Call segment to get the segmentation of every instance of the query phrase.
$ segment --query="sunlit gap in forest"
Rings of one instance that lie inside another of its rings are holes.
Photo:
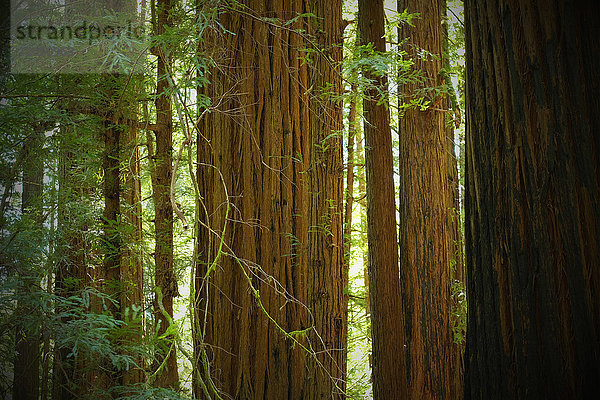
[[[600,4],[585,1],[431,0],[321,0],[266,2],[254,0],[96,0],[92,1],[12,0],[0,12],[0,398],[16,400],[130,399],[378,399],[593,399],[600,374],[600,189],[597,173],[600,168],[600,76]]]

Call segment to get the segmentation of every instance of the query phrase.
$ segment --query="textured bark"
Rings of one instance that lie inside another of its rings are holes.
[[[23,166],[22,193],[22,212],[23,218],[30,220],[31,225],[29,229],[37,231],[38,235],[37,251],[41,250],[41,240],[43,225],[41,200],[44,172],[44,160],[42,154],[44,139],[44,131],[42,127],[36,126],[30,137],[25,141],[26,151],[25,160]],[[16,342],[14,366],[13,399],[35,399],[39,398],[40,380],[40,330],[39,322],[32,328],[18,327],[16,333]],[[41,271],[36,271],[34,265],[20,265],[20,272],[23,276],[23,290],[25,295],[34,290],[40,283],[39,275]],[[19,304],[17,309],[21,316],[39,316],[39,310],[27,305]]]
[[[398,264],[398,254],[391,132],[389,111],[384,104],[379,104],[379,90],[385,93],[387,89],[387,77],[378,77],[367,70],[362,73],[378,87],[366,90],[363,108],[365,121],[364,125],[367,208],[367,220],[369,259],[368,266],[372,340],[373,344],[373,391],[375,400],[407,398],[405,367],[402,361],[404,353],[404,334]],[[375,51],[385,51],[383,1],[359,0],[359,33],[361,46],[373,42]]]
[[[573,1],[497,1],[466,1],[467,134],[466,227],[469,314],[466,356],[466,399],[592,398],[596,395],[600,370],[600,257],[598,238],[600,231],[599,133],[600,64],[597,54],[600,44],[599,4],[595,2]]]
[[[258,1],[247,1],[248,14],[230,11],[222,15],[220,23],[235,35],[214,33],[208,50],[219,65],[213,72],[211,84],[205,91],[217,108],[203,118],[199,126],[198,147],[198,181],[201,194],[198,252],[195,348],[204,346],[198,332],[203,332],[213,381],[220,390],[236,399],[297,399],[340,398],[344,389],[346,305],[344,293],[343,256],[341,139],[333,134],[342,130],[341,109],[330,97],[321,95],[326,83],[332,84],[329,90],[340,94],[340,75],[341,39],[341,2],[298,2],[276,1],[267,5]],[[301,28],[312,34],[323,52],[312,55],[312,64],[302,62],[303,48],[310,46],[295,30]],[[267,17],[288,20],[306,12],[313,12],[318,18],[300,19],[284,28],[275,26]],[[295,334],[295,338],[315,352],[319,366],[313,357],[284,335],[281,329],[289,332],[306,330],[307,334]],[[196,396],[201,394],[200,383],[195,383]],[[208,382],[207,370],[203,368],[203,381]],[[274,319],[268,319],[261,307]]]
[[[453,399],[451,392],[450,365],[453,342],[450,326],[451,301],[450,303],[452,239],[449,223],[451,219],[451,193],[448,178],[448,151],[444,112],[442,108],[443,98],[432,89],[444,83],[441,75],[443,34],[441,21],[443,5],[441,1],[404,0],[399,2],[399,9],[421,14],[419,18],[413,21],[414,26],[403,24],[401,35],[407,55],[413,60],[413,68],[421,71],[422,82],[403,84],[403,97],[406,102],[424,96],[429,103],[426,109],[414,108],[408,109],[400,120],[399,138],[400,170],[399,202],[400,214],[400,265],[405,323],[406,356],[407,376],[410,398],[429,399]],[[432,55],[423,55],[422,49]]]
[[[121,258],[121,244],[122,242],[119,229],[121,209],[120,204],[120,173],[119,169],[120,157],[120,142],[121,128],[112,122],[106,120],[104,134],[103,186],[104,206],[103,216],[104,222],[104,235],[103,239],[105,247],[103,262],[105,285],[105,291],[110,295],[115,295],[119,293]],[[112,303],[108,306],[115,318],[119,318],[120,314],[119,305]]]
[[[103,132],[104,146],[102,169],[103,173],[102,194],[104,198],[103,223],[103,235],[102,239],[103,249],[101,280],[95,283],[102,292],[112,297],[118,303],[110,302],[106,306],[112,317],[121,320],[119,300],[120,286],[121,251],[122,243],[120,232],[121,223],[120,190],[120,145],[121,127],[108,119],[104,122]],[[121,380],[110,359],[106,358],[100,360],[100,368],[90,374],[90,380],[96,388],[106,391],[112,387],[121,384]],[[108,99],[114,96],[113,88],[116,81],[114,75],[105,78],[110,90],[106,92]],[[94,304],[91,311],[100,313],[105,311],[100,304]]]
[[[310,145],[308,179],[310,200],[308,204],[309,217],[308,244],[307,304],[311,311],[315,330],[308,336],[321,367],[309,358],[308,371],[303,380],[304,399],[343,398],[345,390],[346,368],[346,346],[348,310],[348,274],[344,267],[342,139],[339,135],[343,128],[341,105],[337,98],[342,92],[341,72],[343,30],[342,25],[342,0],[329,1],[310,0],[307,10],[317,16],[310,19],[309,33],[315,36],[316,45],[322,52],[314,60],[309,72],[308,92],[313,87],[314,92],[309,99],[309,130],[308,141]]]
[[[153,49],[157,57],[157,96],[155,102],[157,116],[155,134],[156,144],[153,163],[152,184],[155,213],[155,284],[159,293],[155,294],[154,305],[155,322],[159,324],[158,335],[164,334],[169,325],[169,320],[163,313],[158,303],[161,296],[164,309],[169,316],[173,317],[173,300],[178,294],[177,282],[173,267],[173,208],[170,196],[170,187],[172,175],[172,145],[173,135],[172,108],[170,94],[171,85],[167,75],[170,71],[172,62],[169,56],[169,49],[158,46]],[[169,336],[160,344],[161,348],[157,355],[157,367],[167,358],[163,369],[159,373],[155,384],[160,387],[174,387],[178,381],[177,358],[173,338]],[[156,35],[164,34],[166,28],[172,25],[172,0],[158,0],[156,4],[157,21],[156,28]]]

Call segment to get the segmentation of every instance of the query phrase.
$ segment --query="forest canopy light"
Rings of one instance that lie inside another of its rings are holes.
[[[109,0],[97,0],[65,4],[64,0],[45,1],[35,0],[11,0],[11,73],[131,73],[139,73],[143,71],[144,59],[148,45],[148,37],[138,14],[136,3],[118,2],[117,7]]]

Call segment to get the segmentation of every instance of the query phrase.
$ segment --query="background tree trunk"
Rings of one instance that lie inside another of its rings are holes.
[[[397,360],[404,358],[404,333],[398,265],[398,251],[393,170],[392,146],[389,111],[384,104],[378,104],[380,93],[375,87],[366,90],[363,102],[364,122],[368,241],[369,257],[368,264],[369,288],[373,350],[373,391],[375,400],[407,398],[405,368],[404,363]],[[383,1],[359,0],[359,33],[361,46],[373,42],[375,51],[385,51]],[[363,74],[372,81],[383,92],[387,92],[387,79],[381,76],[377,77],[370,71],[364,70]]]
[[[341,142],[336,133],[342,130],[341,109],[330,97],[321,94],[329,82],[334,93],[340,93],[340,71],[337,66],[341,58],[341,25],[341,2],[310,2],[305,4],[277,1],[267,6],[257,1],[246,1],[250,14],[230,11],[223,14],[220,23],[235,35],[213,33],[208,50],[218,65],[204,94],[210,96],[215,109],[200,121],[198,141],[198,181],[201,194],[198,245],[199,262],[196,279],[196,329],[205,336],[195,335],[196,350],[207,344],[213,380],[220,390],[238,399],[288,398],[293,399],[340,398],[344,389],[346,304],[344,294],[342,208],[342,179]],[[294,29],[305,28],[324,51],[312,56],[313,67],[299,59],[309,55],[301,51],[309,45]],[[286,21],[308,11],[318,16],[312,20],[300,19],[282,29],[268,17]],[[309,355],[292,337],[311,350]],[[203,382],[210,382],[205,368]],[[198,381],[194,392],[202,393]],[[281,329],[295,334],[286,337]]]
[[[428,102],[426,110],[414,107],[407,109],[400,119],[399,139],[400,169],[399,206],[400,210],[400,226],[399,230],[401,277],[405,318],[407,374],[410,398],[429,399],[452,399],[450,371],[453,340],[450,327],[450,313],[451,261],[453,253],[452,233],[449,226],[452,216],[451,190],[448,180],[448,148],[446,132],[443,95],[435,90],[444,83],[441,73],[443,62],[442,46],[443,42],[442,23],[441,19],[444,5],[443,1],[400,0],[397,9],[419,14],[413,25],[402,24],[401,40],[405,40],[404,49],[413,62],[413,68],[421,72],[421,82],[404,84],[402,96],[405,102],[422,97]]]
[[[138,145],[139,133],[133,123],[128,126],[127,137],[122,139],[126,160],[124,174],[125,180],[124,185],[125,189],[123,193],[125,207],[123,212],[124,222],[129,228],[129,232],[124,239],[127,244],[122,251],[122,256],[120,276],[122,289],[120,297],[121,311],[129,309],[129,318],[122,317],[132,326],[129,338],[132,344],[141,344],[145,326],[144,309],[144,277],[142,259],[142,216],[140,162],[140,153]],[[123,372],[123,385],[139,383],[144,381],[144,375],[143,370],[132,368]],[[133,306],[138,308],[137,320],[133,318],[134,313]],[[143,359],[137,358],[138,365],[143,368]]]
[[[26,155],[23,164],[22,189],[22,202],[21,206],[22,217],[27,220],[28,228],[37,234],[32,236],[32,249],[35,253],[31,254],[23,264],[19,266],[19,272],[23,277],[24,285],[22,289],[26,304],[19,304],[17,310],[21,317],[39,319],[39,309],[29,304],[28,294],[40,285],[41,270],[33,263],[36,258],[34,254],[41,252],[43,236],[42,199],[44,171],[43,147],[45,138],[44,123],[34,127],[30,137],[24,143]],[[16,332],[16,342],[14,366],[13,399],[38,399],[40,390],[40,327],[38,319],[29,329],[19,326]]]
[[[450,360],[450,399],[462,399],[464,395],[464,363],[465,333],[461,324],[466,316],[464,312],[466,299],[464,290],[466,285],[466,269],[464,259],[464,246],[463,225],[461,209],[459,163],[456,151],[455,128],[459,128],[461,121],[461,114],[459,102],[449,74],[446,70],[441,74],[448,91],[442,102],[442,109],[446,111],[444,119],[445,123],[447,143],[448,168],[447,175],[451,196],[448,222],[450,233],[450,281],[451,299],[450,304],[451,308],[450,323],[451,329],[458,329],[458,332],[450,331],[452,342]],[[448,52],[449,41],[446,15],[447,11],[446,1],[443,1],[443,15],[442,19],[444,48],[443,62],[445,69],[450,68],[450,62]]]
[[[365,314],[367,322],[368,332],[371,332],[370,326],[371,313],[369,289],[368,260],[368,249],[364,248],[368,246],[367,237],[367,224],[366,211],[367,207],[366,196],[366,176],[364,164],[364,145],[363,147],[364,138],[362,134],[357,137],[357,146],[356,157],[360,157],[360,163],[362,164],[357,171],[358,172],[357,176],[359,180],[358,185],[358,191],[361,198],[357,201],[360,205],[361,209],[360,239],[362,255],[363,271],[363,283],[365,290]],[[369,369],[372,371],[372,347],[371,350],[368,354]],[[372,373],[369,376],[369,381],[372,382]]]
[[[159,297],[162,297],[162,306],[169,316],[173,316],[173,298],[178,296],[178,286],[173,267],[173,219],[174,215],[170,195],[170,187],[172,175],[172,159],[173,131],[172,110],[170,89],[171,85],[167,75],[171,73],[171,61],[168,46],[155,46],[154,51],[157,58],[156,119],[155,139],[156,143],[155,152],[153,156],[152,186],[155,212],[155,284],[158,292],[155,296],[154,305],[155,322],[159,324],[158,335],[164,334],[170,323],[159,305]],[[168,336],[160,345],[157,358],[157,367],[166,358],[167,362],[159,373],[155,385],[161,387],[173,387],[179,379],[178,375],[176,350],[172,336]],[[157,0],[156,7],[157,19],[156,34],[161,35],[165,33],[165,28],[172,25],[172,0]]]
[[[120,231],[122,227],[121,222],[120,191],[120,145],[121,127],[110,119],[104,120],[104,143],[103,176],[103,195],[104,199],[103,222],[103,243],[104,251],[103,258],[102,285],[101,290],[115,301],[107,303],[107,308],[113,318],[120,320],[121,314],[119,294],[121,290],[121,253],[122,241]],[[98,385],[106,390],[121,383],[117,372],[109,358],[102,361],[102,367],[96,372],[99,380]],[[108,90],[110,99],[115,93]],[[113,80],[112,76],[106,80]]]
[[[82,172],[86,160],[76,157],[76,150],[80,149],[82,142],[89,141],[89,132],[76,132],[72,126],[60,126],[59,157],[59,185],[57,210],[58,236],[57,251],[61,256],[58,262],[55,278],[55,295],[65,298],[80,295],[80,290],[92,284],[94,269],[90,267],[90,247],[85,238],[88,233],[90,221],[85,198],[90,195],[89,183],[83,181]],[[72,349],[55,345],[54,349],[53,370],[53,399],[68,400],[76,398],[78,391],[85,393],[91,382],[85,378],[83,369],[76,367],[83,356],[80,352],[78,356],[69,355]],[[70,311],[65,303],[58,302],[55,307],[56,314]],[[69,320],[66,316],[61,322],[67,324]],[[67,112],[72,113],[68,106]],[[57,331],[58,335],[65,333]]]
[[[354,186],[355,148],[356,127],[357,119],[357,86],[352,83],[351,90],[351,97],[349,106],[347,147],[346,186],[344,208],[344,269],[346,274],[349,274],[351,261],[352,225],[352,221],[354,198]]]
[[[576,399],[595,397],[600,374],[600,257],[598,238],[600,231],[600,135],[600,86],[598,50],[600,46],[600,7],[595,1],[526,1],[466,1],[467,134],[466,229],[469,310],[466,358],[466,399],[547,398]]]

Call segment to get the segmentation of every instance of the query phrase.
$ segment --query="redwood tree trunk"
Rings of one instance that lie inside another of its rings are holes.
[[[393,173],[392,143],[389,112],[385,104],[379,104],[379,88],[384,94],[387,90],[387,80],[385,76],[375,76],[372,71],[366,70],[362,73],[378,87],[366,90],[363,108],[365,120],[364,127],[364,137],[367,203],[368,266],[372,340],[373,344],[373,391],[375,400],[407,398],[405,367],[402,361],[404,354],[404,333],[398,265],[398,251]],[[361,46],[373,42],[375,51],[385,51],[383,1],[359,0],[359,33]]]
[[[357,114],[357,86],[352,83],[351,92],[350,106],[348,118],[347,156],[346,179],[346,184],[344,210],[344,264],[345,274],[349,274],[351,259],[351,245],[352,221],[354,198],[354,187],[355,145]]]
[[[104,205],[103,216],[103,238],[104,250],[102,278],[102,291],[117,301],[120,288],[121,249],[122,244],[120,232],[120,175],[119,171],[120,157],[120,127],[114,122],[107,120],[104,123],[104,133],[103,186]],[[110,359],[104,359],[101,365],[103,367],[94,373],[99,381],[98,386],[106,390],[113,386],[120,384],[120,380],[114,368]],[[108,302],[107,308],[115,319],[120,319],[120,307],[119,303]],[[113,76],[107,79],[114,79]],[[113,94],[109,89],[108,93]]]
[[[469,307],[466,358],[466,399],[545,398],[578,399],[596,396],[600,372],[600,253],[598,243],[600,232],[600,119],[600,64],[597,52],[600,47],[599,5],[594,1],[528,1],[466,1],[467,133],[466,229]]]
[[[207,49],[219,66],[213,70],[210,86],[203,90],[217,107],[200,121],[198,141],[198,180],[201,196],[199,217],[198,252],[195,348],[207,348],[210,371],[204,365],[202,380],[207,386],[211,378],[219,390],[236,399],[297,399],[340,398],[344,389],[346,308],[344,293],[343,261],[341,140],[334,133],[342,130],[341,109],[331,98],[320,95],[327,83],[334,85],[328,89],[339,94],[341,85],[338,64],[341,59],[341,29],[341,1],[327,3],[275,1],[267,5],[259,1],[246,1],[250,15],[232,11],[223,14],[219,23],[236,35],[213,33]],[[313,55],[313,64],[301,62],[302,49],[311,46],[295,30],[301,28],[314,35],[324,53]],[[270,18],[290,19],[309,11],[319,18],[300,19],[284,28],[275,26]],[[194,389],[197,396],[202,395],[201,384],[197,381]],[[298,332],[287,337],[282,330]]]
[[[444,112],[442,108],[445,99],[433,89],[445,83],[441,74],[443,37],[441,19],[444,5],[442,1],[404,0],[398,2],[398,9],[420,14],[413,25],[402,24],[401,40],[406,40],[404,46],[408,55],[413,61],[413,68],[422,72],[422,82],[404,84],[402,96],[406,102],[423,96],[428,102],[426,109],[409,108],[400,120],[399,138],[400,150],[400,185],[399,189],[400,223],[399,237],[403,303],[405,317],[407,376],[410,398],[429,399],[452,399],[450,362],[453,343],[450,326],[450,290],[451,282],[450,263],[453,255],[452,236],[449,226],[452,216],[451,190],[448,180],[448,151]]]
[[[139,133],[134,124],[129,124],[126,138],[122,138],[122,142],[129,161],[126,165],[124,173],[125,178],[123,195],[124,203],[123,218],[128,227],[128,234],[123,238],[127,245],[122,250],[121,271],[120,269],[121,286],[120,305],[122,311],[129,309],[129,320],[125,320],[130,324],[131,329],[127,338],[133,345],[141,343],[145,325],[144,311],[144,278],[141,249],[143,244],[142,227],[141,185],[140,168],[140,153],[138,145]],[[144,381],[144,375],[142,369],[132,368],[123,372],[123,385],[139,383]],[[138,307],[137,319],[133,319],[133,306]],[[143,359],[137,358],[138,365],[143,368]],[[122,318],[125,318],[122,312]]]
[[[461,209],[459,163],[456,152],[455,127],[459,128],[461,115],[459,102],[448,72],[442,73],[445,85],[449,88],[442,104],[445,112],[445,122],[447,145],[448,168],[447,173],[451,196],[448,222],[450,233],[450,285],[451,295],[450,304],[451,308],[450,323],[451,329],[459,329],[456,333],[452,330],[450,333],[452,342],[450,360],[450,397],[454,399],[462,399],[464,395],[464,360],[465,338],[464,329],[460,324],[466,318],[464,314],[466,298],[464,290],[466,286],[466,269],[464,259],[464,244],[463,225]],[[450,68],[450,61],[447,56],[449,42],[446,15],[446,4],[443,5],[444,57],[444,68]]]
[[[43,230],[42,207],[42,193],[44,173],[44,161],[43,154],[44,134],[43,123],[41,127],[35,127],[29,138],[24,143],[26,156],[23,164],[22,195],[22,215],[31,231],[38,233],[32,245],[33,254],[41,252],[42,246]],[[39,320],[30,327],[18,327],[16,333],[16,342],[14,366],[13,399],[35,399],[39,398],[40,380],[40,331]],[[36,270],[37,265],[28,265],[31,261],[19,265],[19,272],[23,277],[23,293],[25,297],[40,284],[41,271]],[[29,305],[19,304],[17,311],[24,318],[40,318],[39,310]],[[35,260],[35,256],[29,259]]]
[[[156,111],[156,123],[155,134],[156,144],[153,163],[153,175],[152,182],[155,213],[155,284],[160,294],[156,293],[154,303],[155,322],[159,324],[158,335],[164,334],[170,323],[167,316],[165,316],[159,304],[162,296],[162,307],[169,316],[173,317],[173,300],[178,294],[177,280],[173,268],[173,219],[174,215],[170,195],[170,187],[172,175],[172,155],[173,133],[172,110],[170,95],[171,84],[167,76],[171,68],[171,63],[168,46],[156,46],[154,50],[157,56],[157,96],[155,101]],[[176,351],[172,335],[161,342],[157,357],[157,366],[167,359],[164,369],[159,373],[156,385],[162,387],[173,387],[179,379],[178,375]],[[156,35],[163,35],[166,27],[172,25],[172,0],[157,0],[157,16]]]
[[[71,126],[65,124],[60,126],[59,139],[58,177],[59,185],[57,210],[58,236],[56,251],[61,255],[57,263],[55,278],[55,295],[66,298],[78,295],[81,289],[92,285],[95,268],[91,267],[90,257],[91,249],[85,239],[89,232],[90,221],[86,201],[93,191],[82,178],[84,168],[89,161],[85,156],[77,157],[76,151],[85,145],[89,145],[89,132],[84,129],[77,131]],[[91,381],[83,378],[90,372],[77,367],[84,355],[80,351],[77,356],[70,355],[72,348],[55,346],[53,362],[53,381],[52,398],[63,400],[76,399],[78,393],[86,393],[91,385]],[[70,306],[58,300],[55,306],[55,314],[68,313]],[[73,104],[67,104],[66,112],[73,116],[78,114],[72,110]],[[72,85],[71,79],[64,78],[62,85]],[[70,319],[64,316],[61,323],[68,324]],[[62,331],[54,333],[59,336]]]

